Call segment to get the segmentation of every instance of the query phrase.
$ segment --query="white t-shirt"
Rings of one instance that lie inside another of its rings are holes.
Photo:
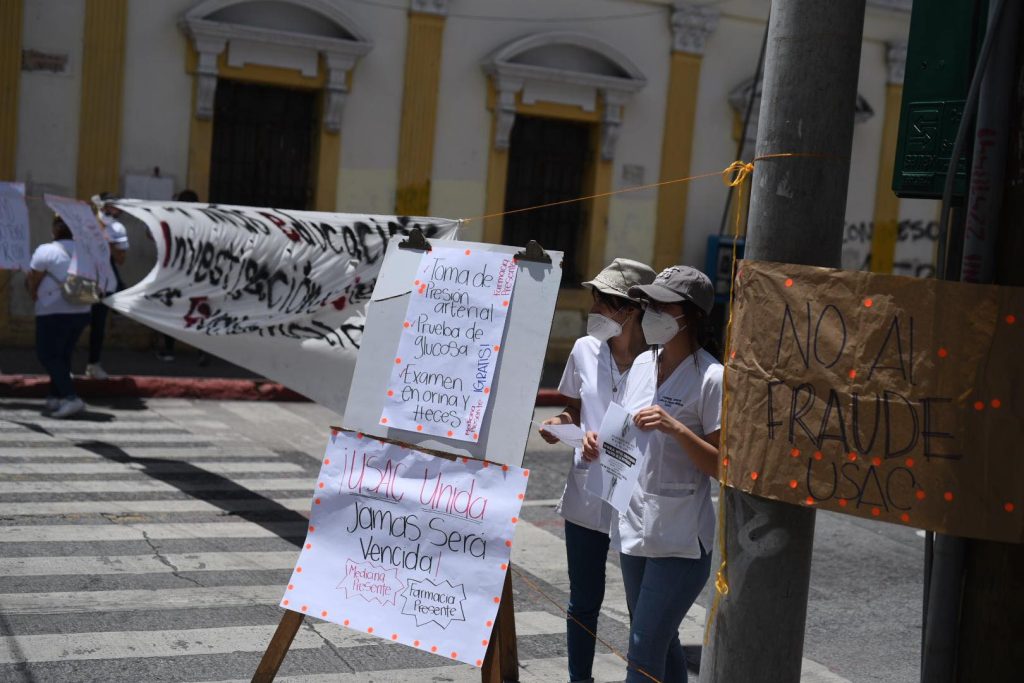
[[[106,234],[107,240],[112,249],[116,249],[122,251],[127,251],[129,248],[129,240],[126,228],[121,222],[115,220],[104,226]]]
[[[585,431],[598,431],[609,404],[614,402],[630,413],[652,404],[655,389],[654,356],[650,351],[643,352],[635,359],[632,368],[621,374],[612,358],[609,345],[586,335],[575,342],[559,385],[559,392],[567,397],[581,400],[581,428]],[[617,513],[613,507],[584,488],[590,463],[583,459],[581,449],[576,449],[558,511],[567,520],[589,529],[608,533],[614,517]]]
[[[612,548],[633,556],[699,558],[702,544],[707,553],[711,551],[715,529],[715,515],[710,498],[711,483],[709,477],[698,469],[676,440],[664,432],[655,431],[647,444],[647,458],[626,511],[620,515],[611,535]],[[721,424],[723,366],[701,348],[681,363],[656,391],[655,402],[700,437],[720,430]],[[651,372],[656,375],[656,363],[651,365]]]
[[[67,277],[75,242],[66,239],[43,244],[36,248],[31,258],[30,265],[31,270],[45,273],[40,283],[34,308],[35,316],[72,313],[86,313],[90,311],[90,305],[74,305],[65,301],[61,293],[61,286]]]

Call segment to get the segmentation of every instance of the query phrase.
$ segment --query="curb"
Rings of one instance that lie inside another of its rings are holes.
[[[83,398],[107,398],[124,397],[147,398],[182,398],[222,400],[286,401],[309,402],[308,398],[278,383],[267,380],[127,375],[111,377],[108,381],[75,377],[74,381],[76,392]],[[47,395],[49,379],[46,375],[0,375],[0,398],[43,398]],[[541,388],[538,393],[535,406],[552,407],[564,406],[565,400],[556,390]]]

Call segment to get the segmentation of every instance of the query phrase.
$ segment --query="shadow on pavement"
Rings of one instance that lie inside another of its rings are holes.
[[[116,445],[100,441],[75,442],[76,447],[89,451],[113,462],[142,465],[140,473],[174,487],[193,498],[218,507],[227,513],[258,525],[297,547],[301,547],[304,536],[298,537],[281,536],[280,530],[275,526],[283,522],[307,523],[306,518],[297,512],[238,484],[227,478],[187,462],[169,459],[132,457]],[[255,499],[264,502],[257,510],[246,509],[237,502]],[[204,487],[200,490],[189,485],[193,482],[201,483]]]

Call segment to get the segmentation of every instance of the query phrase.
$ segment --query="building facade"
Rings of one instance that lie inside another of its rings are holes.
[[[768,0],[701,2],[652,0],[0,0],[4,36],[16,37],[0,49],[0,179],[26,181],[33,220],[33,246],[47,239],[49,221],[40,198],[45,192],[85,198],[102,191],[160,199],[189,187],[204,201],[343,212],[392,213],[466,218],[464,239],[519,244],[531,239],[566,252],[565,277],[552,332],[551,356],[563,355],[584,329],[589,296],[577,286],[617,255],[637,259],[661,268],[678,262],[705,268],[709,235],[719,234],[727,188],[715,177],[676,183],[518,214],[496,215],[509,210],[713,172],[735,160],[740,137],[749,139],[742,156],[752,158],[759,97],[754,77],[769,6]],[[933,260],[937,210],[934,201],[899,201],[890,189],[911,0],[870,0],[865,25],[845,236],[844,266],[926,275]],[[31,307],[16,275],[0,297],[0,344],[31,343]],[[155,250],[136,225],[126,280],[140,280],[154,260]],[[110,342],[139,346],[152,343],[152,334],[118,318]],[[745,132],[742,122],[748,106],[753,114]],[[873,225],[899,226],[876,234]]]

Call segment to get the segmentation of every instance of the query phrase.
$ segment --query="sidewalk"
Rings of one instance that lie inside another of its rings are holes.
[[[104,381],[87,379],[83,375],[87,359],[85,349],[76,349],[72,365],[77,393],[84,398],[127,397],[152,398],[184,398],[226,400],[309,401],[305,397],[279,384],[215,356],[206,356],[207,362],[201,365],[199,354],[191,350],[177,354],[173,363],[158,360],[153,351],[111,350],[105,352],[102,365],[112,378]],[[0,397],[40,398],[46,396],[48,379],[31,348],[5,348],[0,351]],[[546,363],[536,405],[559,406],[562,401],[555,390],[562,369]]]

